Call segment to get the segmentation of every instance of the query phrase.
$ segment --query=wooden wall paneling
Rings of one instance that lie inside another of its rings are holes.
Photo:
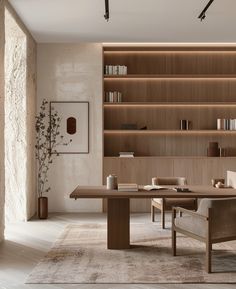
[[[118,175],[118,182],[125,183],[132,182],[145,185],[146,184],[151,184],[152,177],[159,176],[173,176],[173,159],[161,159],[149,158],[135,158],[131,159],[113,158],[104,158],[104,183],[106,183],[106,177],[111,173]],[[150,200],[146,199],[131,200],[130,207],[132,212],[149,212],[151,204]],[[106,202],[104,202],[104,211],[106,211]]]
[[[121,91],[122,95],[123,101],[138,102],[204,102],[235,102],[236,83],[236,79],[211,79],[197,78],[195,79],[105,79],[104,86],[105,91]]]
[[[236,170],[235,158],[206,158],[209,141],[217,141],[221,147],[228,149],[228,154],[236,157],[236,132],[215,131],[217,118],[236,118],[236,106],[228,104],[235,102],[236,84],[236,47],[210,46],[156,46],[108,47],[104,47],[104,65],[128,65],[128,76],[104,77],[104,91],[121,91],[123,102],[166,103],[170,106],[136,106],[130,107],[124,106],[110,107],[104,106],[104,156],[118,156],[119,151],[134,151],[136,156],[147,156],[130,159],[124,159],[104,157],[104,177],[110,173],[118,174],[121,181],[128,182],[147,183],[153,175],[174,176],[184,176],[188,178],[190,184],[209,184],[211,178],[223,176],[228,168]],[[118,132],[112,133],[106,130],[119,130],[122,123],[137,123],[139,128],[147,126],[149,130],[159,130],[155,132]],[[179,119],[187,119],[192,121],[192,129],[198,131],[184,132],[179,132]],[[135,211],[149,210],[150,204],[132,201],[131,208]],[[186,106],[187,103],[198,104],[207,102],[210,106]],[[184,104],[177,107],[174,103]],[[223,104],[217,107],[215,103]]]
[[[218,135],[210,132],[205,134],[199,133],[188,132],[172,134],[166,133],[161,134],[157,133],[149,134],[145,135],[142,133],[109,134],[105,134],[104,144],[105,152],[105,156],[118,156],[120,151],[133,151],[136,156],[201,156],[207,156],[207,148],[210,142],[218,142],[220,147],[227,149],[227,156],[236,156],[236,132],[227,132],[229,133],[222,132],[222,135]]]
[[[176,130],[180,129],[180,119],[187,119],[192,122],[191,129],[198,130],[213,130],[217,128],[217,118],[228,118],[236,119],[236,105],[226,106],[222,105],[213,107],[209,105],[203,106],[193,106],[189,105],[165,106],[166,105],[154,106],[143,106],[139,105],[133,106],[124,106],[114,105],[111,107],[106,107],[104,111],[104,129],[121,129],[122,124],[127,123],[133,123],[137,124],[138,128],[145,126],[149,129],[168,130]]]
[[[229,52],[225,53],[221,52],[200,52],[174,52],[176,51],[168,52],[162,51],[164,52],[127,52],[105,53],[104,58],[106,65],[126,65],[128,68],[128,74],[234,74],[236,65],[236,52]]]

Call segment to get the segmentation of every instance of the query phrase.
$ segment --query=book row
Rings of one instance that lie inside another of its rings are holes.
[[[105,75],[127,75],[127,66],[123,65],[105,65],[105,67],[104,71]]]

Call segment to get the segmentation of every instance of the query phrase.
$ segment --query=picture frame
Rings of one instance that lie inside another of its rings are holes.
[[[58,144],[54,153],[63,154],[89,154],[89,101],[50,101],[50,123],[51,119],[52,111],[57,111],[58,115],[61,119],[60,126],[59,130],[61,135],[63,135],[63,143],[68,143],[68,145]]]

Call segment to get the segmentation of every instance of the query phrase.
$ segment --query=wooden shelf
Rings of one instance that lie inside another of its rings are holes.
[[[139,45],[141,44],[127,45],[113,45],[115,44],[109,45],[105,44],[104,47],[104,54],[117,53],[153,53],[163,53],[161,54],[170,53],[206,53],[230,53],[234,53],[236,52],[236,48],[235,44],[231,45],[207,44],[197,44],[191,45],[193,44],[177,45],[156,44],[151,43],[153,44],[145,44]]]
[[[236,75],[234,74],[187,74],[129,74],[125,75],[104,75],[104,80],[117,79],[117,80],[128,79],[236,79]]]
[[[104,156],[105,159],[129,159],[127,160],[133,159],[131,160],[138,159],[172,159],[210,159],[208,160],[215,159],[233,159],[231,158],[236,159],[236,156],[217,157],[199,156],[135,156],[132,158],[127,158],[116,156]]]
[[[147,134],[154,135],[173,135],[171,134],[178,135],[183,135],[181,134],[188,135],[196,134],[203,135],[211,134],[218,135],[224,135],[222,136],[231,135],[236,135],[236,129],[235,131],[231,130],[104,130],[104,134],[123,134],[125,135],[130,134],[149,135]]]
[[[236,46],[214,45],[143,45],[105,45],[103,51],[103,65],[126,65],[129,75],[103,75],[103,82],[104,92],[115,91],[121,92],[123,102],[119,103],[104,102],[104,156],[103,161],[104,183],[108,174],[117,174],[120,182],[150,183],[153,176],[183,176],[187,178],[189,184],[210,184],[212,178],[224,178],[227,170],[236,170],[236,131],[222,130],[216,130],[217,119],[236,119]],[[219,147],[226,152],[227,157],[207,157],[207,151],[210,142],[218,142]],[[131,211],[150,211],[150,204],[137,201],[131,201]],[[135,124],[139,128],[146,126],[149,130],[121,130],[122,124]],[[190,121],[192,130],[179,130],[180,120],[185,119]],[[119,158],[119,151],[134,151],[135,158]]]
[[[153,106],[162,107],[227,107],[236,106],[236,103],[234,102],[228,102],[230,103],[222,102],[214,102],[216,103],[208,102],[204,102],[200,103],[194,102],[172,102],[174,103],[168,102],[121,102],[117,102],[111,103],[113,102],[104,102],[104,107],[130,107],[134,106],[143,107],[141,106],[150,107],[155,107]]]

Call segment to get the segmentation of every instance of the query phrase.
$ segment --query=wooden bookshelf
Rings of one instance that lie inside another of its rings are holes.
[[[122,93],[122,102],[118,103],[105,102],[104,95],[104,181],[107,174],[112,173],[117,173],[120,181],[130,181],[150,183],[152,176],[186,176],[190,184],[209,184],[212,177],[224,177],[227,169],[236,170],[236,131],[217,130],[217,118],[236,119],[236,46],[205,46],[201,45],[195,46],[119,46],[104,46],[103,61],[104,65],[125,65],[128,69],[128,75],[104,75],[104,93],[110,91],[118,91]],[[207,148],[210,141],[217,141],[221,147],[226,148],[228,157],[207,158]],[[180,131],[180,119],[188,119],[193,123],[190,131]],[[136,157],[132,159],[118,158],[119,151],[134,151]],[[134,210],[145,211],[149,209],[149,203],[135,203],[132,205]],[[120,130],[123,123],[133,123],[137,125],[138,130]],[[205,173],[207,177],[199,177],[197,173]],[[217,168],[212,169],[212,161]],[[146,126],[147,130],[139,130]],[[187,167],[183,168],[181,162]],[[143,178],[140,174],[144,174]]]

